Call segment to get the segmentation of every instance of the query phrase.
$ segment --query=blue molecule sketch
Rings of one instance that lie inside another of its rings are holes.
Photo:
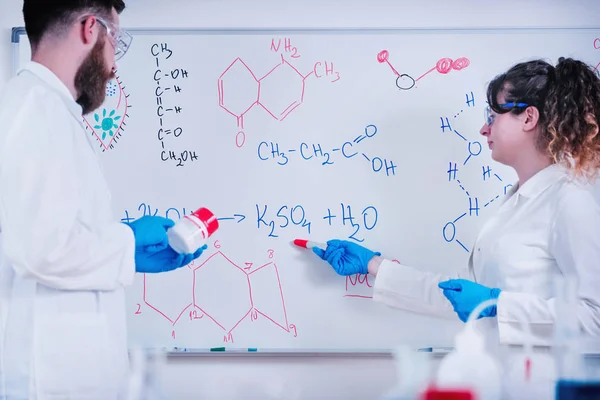
[[[440,117],[440,126],[441,132],[446,134],[451,133],[456,138],[466,145],[466,158],[458,162],[451,160],[448,164],[448,169],[444,172],[447,174],[448,182],[453,182],[467,198],[465,202],[465,212],[461,212],[460,216],[446,223],[442,229],[442,236],[446,243],[457,243],[465,252],[469,253],[470,251],[467,245],[460,241],[458,237],[457,226],[458,221],[465,217],[471,217],[476,218],[480,216],[480,211],[482,211],[506,194],[508,190],[512,185],[503,183],[503,179],[497,174],[493,170],[489,165],[480,165],[481,171],[481,176],[483,181],[493,181],[502,184],[501,193],[496,195],[488,201],[483,203],[483,207],[480,206],[479,198],[471,195],[465,184],[460,180],[461,163],[464,168],[471,168],[471,164],[476,164],[475,160],[482,152],[482,144],[478,141],[470,141],[465,134],[460,132],[452,126],[448,117]],[[465,95],[466,99],[467,109],[475,106],[475,99],[472,91]],[[454,125],[464,111],[462,107],[459,112],[455,113],[453,116]]]
[[[467,165],[466,164],[472,156],[477,156],[481,153],[482,149],[482,146],[480,142],[474,141],[476,142],[469,142],[468,144],[468,148],[469,156],[467,157],[463,163],[463,165]]]

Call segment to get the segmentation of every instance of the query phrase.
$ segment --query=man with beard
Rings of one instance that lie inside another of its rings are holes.
[[[123,397],[128,371],[124,287],[132,282],[135,272],[154,273],[182,267],[201,254],[202,248],[194,254],[179,255],[169,246],[166,232],[174,222],[160,217],[145,217],[128,224],[120,223],[111,213],[110,194],[88,135],[84,129],[82,116],[98,108],[104,102],[107,82],[114,76],[115,61],[126,52],[132,37],[119,28],[118,14],[126,7],[122,0],[24,0],[23,12],[25,25],[32,50],[32,59],[8,84],[0,99],[0,230],[0,399],[115,399]]]

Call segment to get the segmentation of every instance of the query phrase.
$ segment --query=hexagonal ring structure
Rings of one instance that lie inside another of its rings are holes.
[[[259,91],[258,104],[262,106],[272,117],[278,120],[282,120],[303,102],[305,87],[305,77],[294,67],[282,58],[282,62],[277,65],[263,77],[259,81]]]
[[[259,83],[256,77],[247,65],[238,57],[229,65],[219,78],[218,83],[219,105],[229,113],[237,118],[239,125],[243,117],[254,105],[258,103],[259,91]],[[227,89],[227,96],[224,94]]]

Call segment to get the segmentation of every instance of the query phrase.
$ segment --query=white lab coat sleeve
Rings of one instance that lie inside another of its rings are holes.
[[[53,288],[67,290],[112,290],[132,283],[135,272],[134,254],[135,242],[131,228],[117,221],[106,220],[92,226],[83,222],[78,214],[82,204],[81,183],[86,177],[81,177],[76,158],[77,152],[82,150],[73,137],[73,118],[57,95],[38,90],[32,90],[13,116],[12,124],[5,126],[6,131],[0,161],[0,215],[2,226],[2,243],[6,258],[13,266],[17,274],[37,281]],[[82,131],[74,134],[86,134]]]
[[[450,279],[469,278],[468,268],[461,269],[452,276],[423,271],[413,267],[388,260],[383,260],[378,270],[373,290],[373,299],[393,307],[419,313],[454,319],[458,318],[450,303],[445,297],[437,283]]]
[[[550,234],[549,247],[563,275],[575,275],[579,282],[577,315],[583,332],[593,336],[600,336],[600,209],[592,194],[582,189],[569,191],[560,198],[558,210]],[[532,332],[537,339],[536,344],[550,344],[556,316],[556,298],[545,299],[532,294],[508,292],[502,292],[498,298],[497,313],[500,339],[501,343],[522,342],[524,333],[520,325],[517,313],[520,313],[527,318]]]

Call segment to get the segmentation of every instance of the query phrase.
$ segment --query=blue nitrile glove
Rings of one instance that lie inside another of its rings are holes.
[[[157,273],[170,271],[185,266],[199,257],[207,247],[206,244],[192,254],[181,254],[174,251],[170,246],[158,251],[147,251],[141,248],[136,249],[135,256],[136,272],[141,273]]]
[[[452,279],[438,283],[438,287],[442,289],[445,297],[449,300],[452,305],[454,310],[463,322],[467,321],[471,313],[478,305],[487,300],[492,299],[496,299],[499,297],[501,290],[497,288],[490,288],[469,280],[461,279]],[[496,304],[483,310],[477,318],[488,317],[495,317],[497,310]]]
[[[375,256],[380,256],[381,253],[372,251],[352,242],[335,239],[328,241],[326,251],[315,247],[312,248],[313,252],[322,259],[328,262],[339,275],[347,276],[357,274],[368,274],[368,262]]]
[[[168,243],[167,230],[176,224],[173,220],[157,216],[144,216],[127,224],[133,231],[135,239],[136,253],[139,248],[153,253],[168,248]]]

